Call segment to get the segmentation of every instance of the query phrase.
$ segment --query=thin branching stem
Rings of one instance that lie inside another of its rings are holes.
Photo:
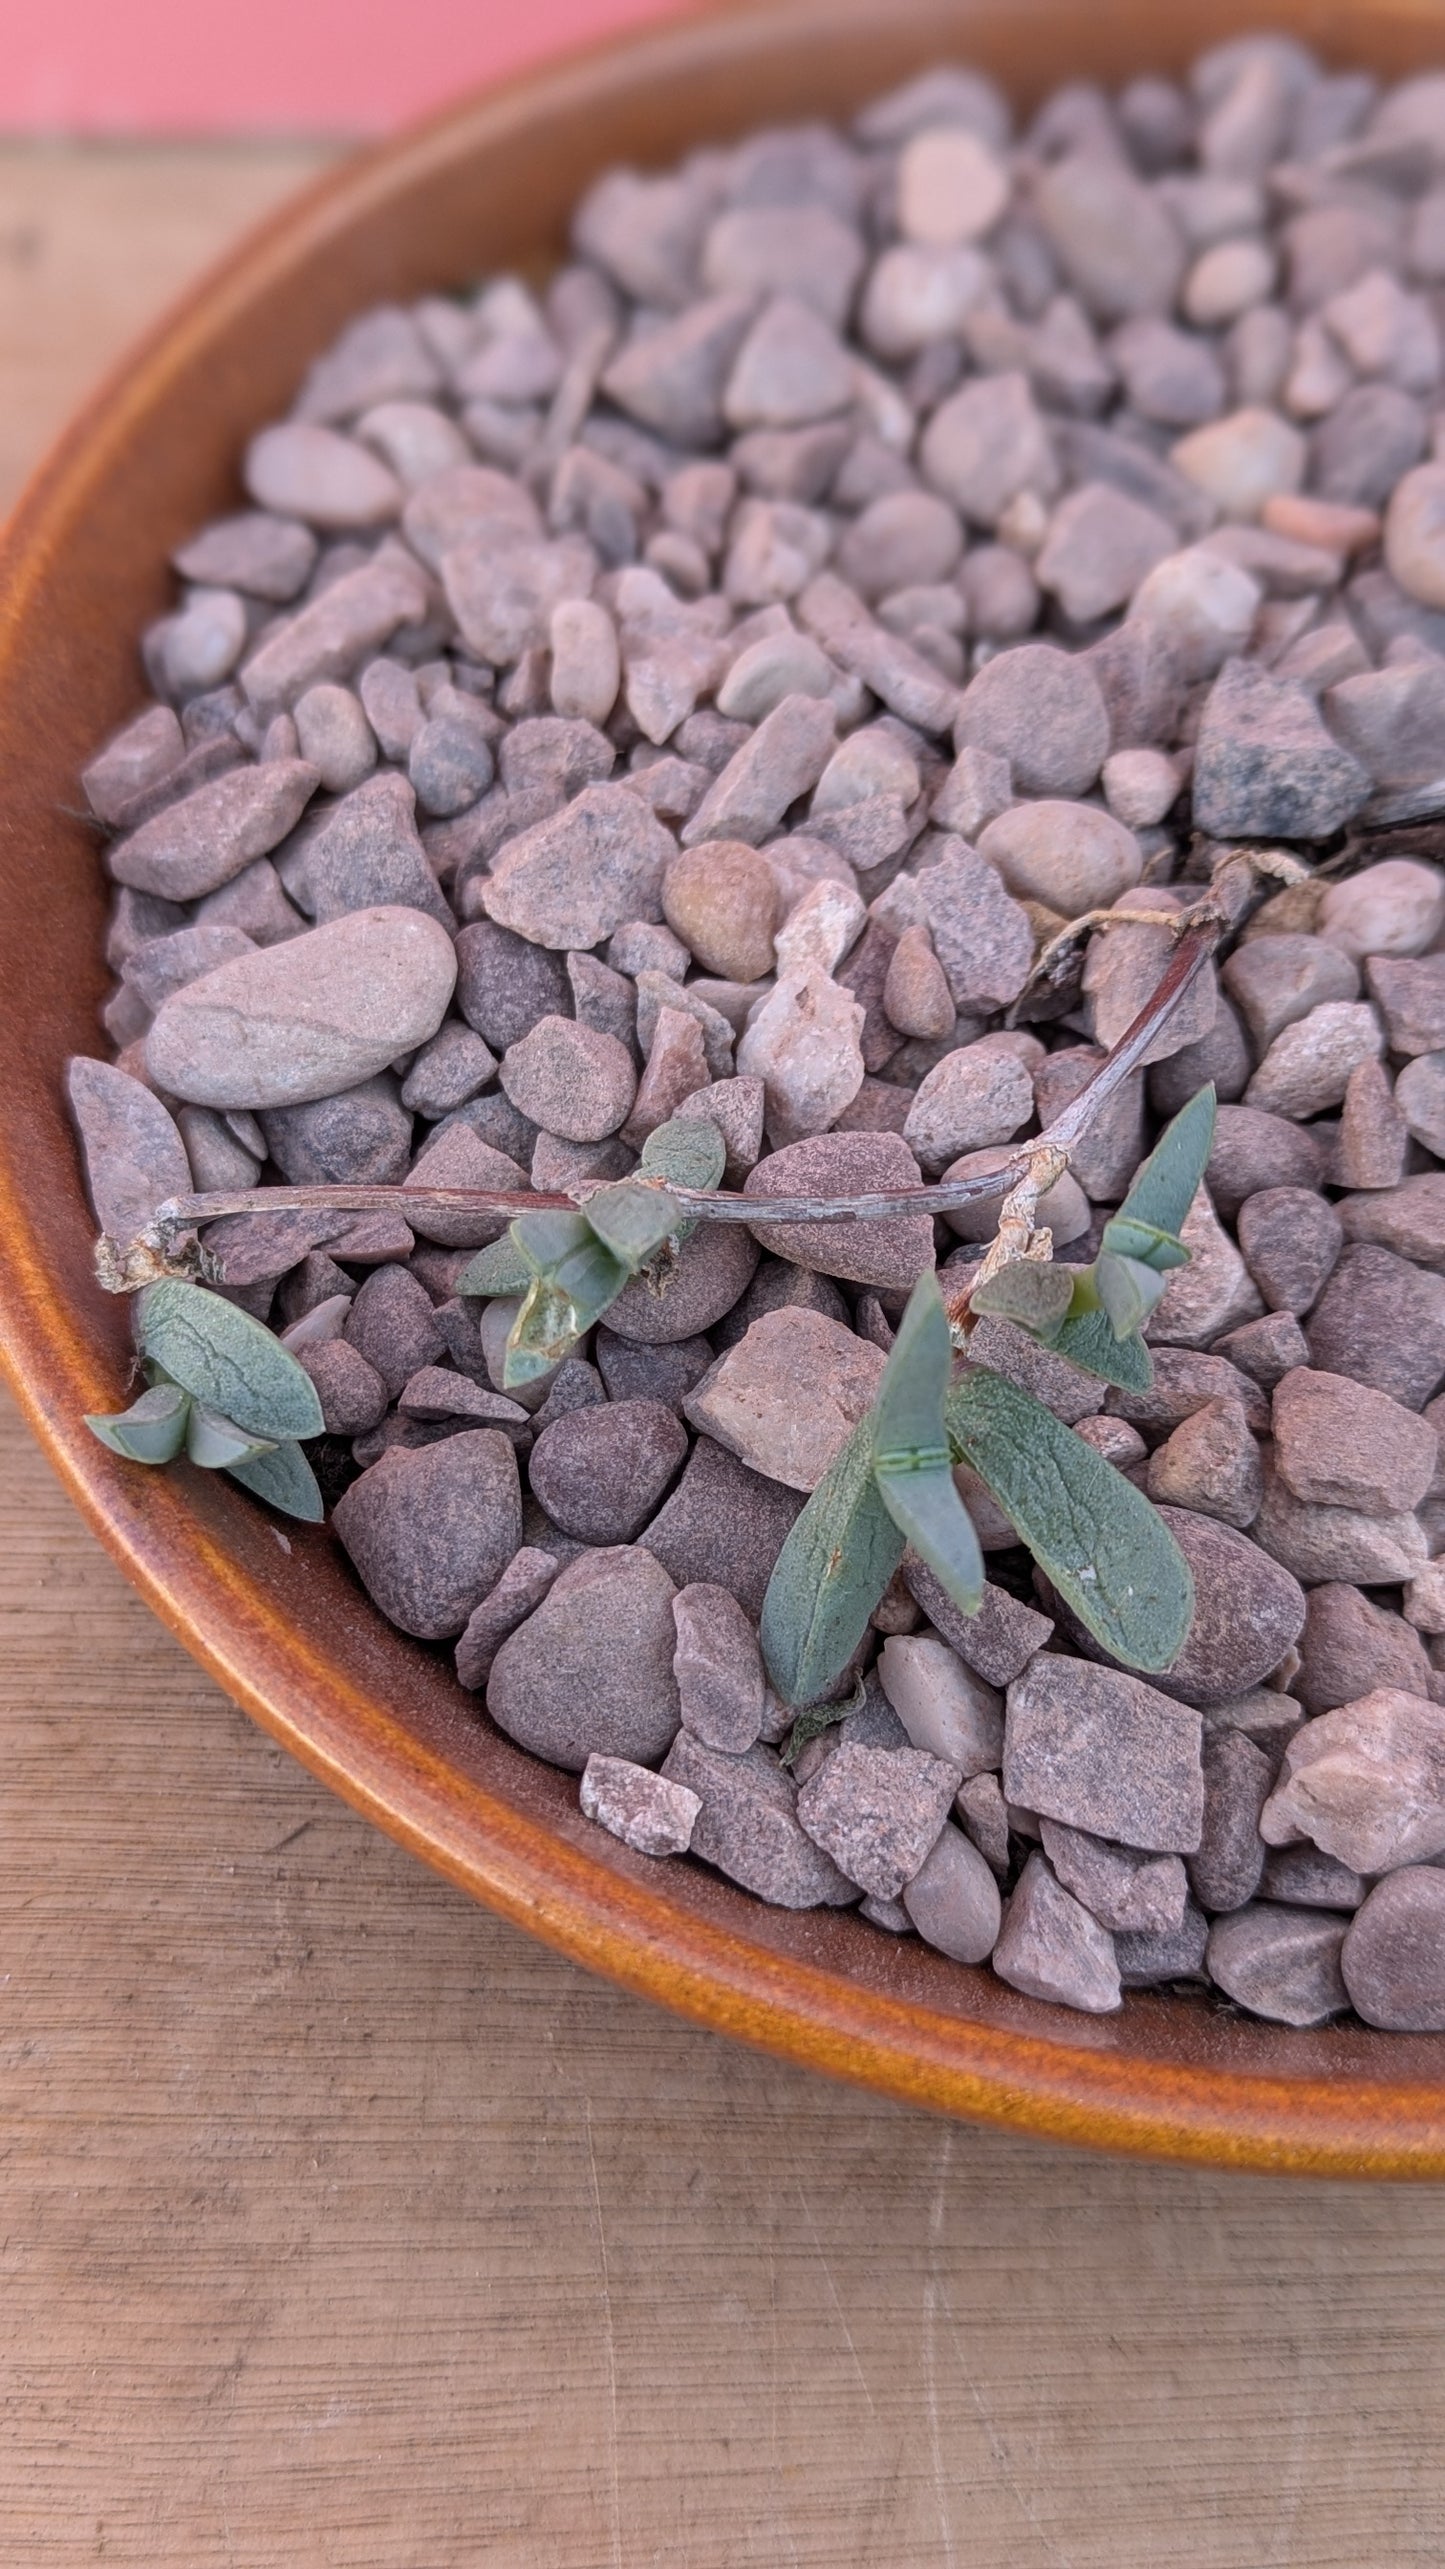
[[[1050,1154],[1064,1164],[1100,1109],[1138,1066],[1222,939],[1235,931],[1262,894],[1264,879],[1307,880],[1306,869],[1273,852],[1223,851],[1204,898],[1177,919],[1157,916],[1175,934],[1174,950],[1153,992],[1092,1079],[1043,1133],[1027,1141],[998,1169],[940,1183],[847,1196],[769,1196],[691,1189],[658,1179],[636,1178],[676,1202],[680,1219],[727,1223],[831,1223],[942,1215],[1015,1193]],[[602,1182],[593,1179],[564,1192],[507,1191],[403,1185],[269,1187],[196,1193],[169,1199],[130,1244],[103,1242],[96,1262],[100,1279],[112,1291],[131,1292],[167,1270],[180,1242],[200,1225],[241,1214],[464,1213],[507,1216],[581,1209]]]

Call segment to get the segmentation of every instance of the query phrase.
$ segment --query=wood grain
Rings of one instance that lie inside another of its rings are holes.
[[[453,1893],[331,1799],[240,1716],[158,1628],[83,1530],[6,1409],[0,1419],[0,2278],[0,2561],[24,2569],[940,2569],[1157,2569],[1434,2569],[1445,2488],[1438,2424],[1445,2383],[1445,2191],[1286,2184],[1066,2156],[838,2090],[673,2022],[575,1971]],[[0,459],[8,477],[127,333],[236,227],[304,171],[305,155],[0,152],[0,371],[18,390]]]

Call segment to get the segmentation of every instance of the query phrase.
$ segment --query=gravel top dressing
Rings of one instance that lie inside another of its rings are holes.
[[[871,104],[848,131],[807,125],[595,183],[544,294],[511,279],[358,317],[243,458],[246,506],[178,550],[179,601],[141,642],[152,702],[85,771],[111,881],[109,1061],[76,1060],[68,1080],[109,1282],[133,1287],[147,1385],[108,1439],[139,1463],[188,1452],[298,1516],[328,1514],[368,1612],[449,1653],[482,1718],[577,1778],[587,1818],[657,1862],[702,1861],[770,1903],[845,1906],[1054,2005],[1108,2013],[1130,1988],[1176,1984],[1280,2024],[1445,2030],[1445,929],[1445,73],[1387,88],[1255,37],[1207,53],[1186,81],[1059,89],[1022,133],[987,80],[949,66]],[[242,1202],[164,1218],[191,1193]]]

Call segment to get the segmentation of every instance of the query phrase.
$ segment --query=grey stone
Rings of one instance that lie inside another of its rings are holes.
[[[798,1791],[769,1748],[759,1743],[741,1755],[729,1755],[710,1749],[683,1729],[674,1740],[663,1767],[664,1775],[698,1794],[702,1805],[694,1825],[691,1850],[726,1876],[773,1905],[795,1909],[852,1904],[858,1892],[827,1855],[806,1834],[796,1818]]]
[[[884,1362],[881,1351],[817,1312],[786,1306],[757,1319],[738,1343],[721,1355],[683,1405],[688,1419],[739,1456],[750,1469],[799,1489],[814,1489],[873,1401]]]
[[[981,376],[943,402],[929,421],[918,450],[925,478],[967,518],[989,529],[996,527],[1012,499],[1025,490],[1047,499],[1058,486],[1059,466],[1046,424],[1036,406],[1026,377],[1018,371]]]
[[[1351,1002],[1359,996],[1359,974],[1349,957],[1320,937],[1300,934],[1260,935],[1238,945],[1223,967],[1221,981],[1247,1024],[1257,1053],[1264,1054],[1284,1029],[1326,1002]]]
[[[365,1080],[436,1033],[451,994],[456,968],[451,938],[439,924],[410,908],[360,910],[299,937],[221,966],[165,1001],[146,1039],[146,1062],[160,1086],[188,1102],[224,1108],[284,1106],[324,1097]]]
[[[687,1454],[686,1433],[673,1410],[650,1400],[629,1400],[573,1409],[542,1430],[531,1451],[529,1474],[533,1494],[562,1531],[594,1545],[628,1544],[640,1533]]]
[[[1214,1139],[1205,1177],[1214,1205],[1225,1220],[1233,1220],[1248,1197],[1267,1188],[1319,1186],[1323,1175],[1323,1158],[1318,1140],[1279,1115],[1251,1105],[1227,1104],[1217,1109]]]
[[[1350,1076],[1362,1061],[1379,1057],[1385,1041],[1374,1011],[1367,1003],[1328,1002],[1313,1009],[1309,1015],[1289,1025],[1275,1038],[1245,1092],[1246,1103],[1255,1109],[1302,1120],[1342,1103]]]
[[[1345,1918],[1313,1909],[1293,1909],[1261,1900],[1216,1921],[1210,1930],[1206,1959],[1210,1977],[1229,1996],[1253,2014],[1297,2028],[1323,2023],[1349,2005],[1339,1962],[1347,1923]]]
[[[1332,740],[1306,690],[1290,681],[1277,679],[1248,661],[1229,660],[1211,690],[1199,731],[1193,781],[1195,824],[1216,839],[1250,838],[1327,839],[1364,805],[1372,786],[1366,769]]]
[[[942,1830],[960,1780],[955,1768],[913,1747],[874,1747],[846,1739],[799,1791],[798,1818],[805,1830],[861,1888],[878,1898],[896,1898],[915,1876]]]
[[[384,1073],[335,1095],[300,1105],[268,1110],[260,1120],[267,1152],[292,1185],[391,1184],[405,1178],[412,1142],[412,1117],[401,1103],[395,1079]]]
[[[1203,1708],[1226,1703],[1262,1682],[1292,1648],[1304,1626],[1306,1599],[1296,1577],[1255,1540],[1216,1519],[1174,1506],[1161,1506],[1158,1512],[1184,1554],[1194,1582],[1195,1608],[1188,1636],[1181,1652],[1156,1681],[1157,1690]],[[1096,1649],[1062,1607],[1059,1621],[1080,1646]]]
[[[1045,1817],[1041,1821],[1043,1848],[1063,1888],[1080,1901],[1100,1925],[1112,1931],[1157,1932],[1181,1925],[1185,1912],[1188,1888],[1184,1863],[1177,1855],[1148,1856]]]
[[[565,965],[557,955],[489,919],[464,927],[456,937],[457,1005],[468,1023],[499,1055],[524,1038],[543,1017],[567,1012],[570,992]]]
[[[1406,1867],[1372,1889],[1348,1929],[1341,1952],[1341,1970],[1351,2003],[1366,2023],[1388,2031],[1422,2033],[1445,2031],[1445,1875],[1435,1869]]]
[[[539,822],[506,843],[482,889],[488,916],[533,942],[555,950],[587,950],[601,943],[626,920],[660,916],[661,881],[676,848],[671,835],[626,785],[589,786],[555,816]]]
[[[1121,2003],[1121,1984],[1111,1936],[1060,1883],[1043,1854],[1031,1853],[1005,1909],[992,1963],[998,1976],[1027,1995],[1095,2014],[1112,2013]]]
[[[609,1398],[619,1403],[634,1400],[661,1402],[679,1412],[687,1395],[707,1372],[713,1361],[713,1349],[705,1336],[658,1346],[641,1346],[614,1335],[605,1325],[598,1326],[594,1342],[595,1359]]]
[[[1109,1410],[1138,1427],[1167,1433],[1212,1400],[1226,1400],[1242,1405],[1252,1428],[1261,1433],[1268,1431],[1269,1409],[1252,1380],[1225,1355],[1163,1345],[1153,1351],[1154,1383],[1140,1393],[1109,1392]]]
[[[172,554],[173,565],[184,579],[203,585],[233,588],[274,604],[285,604],[303,588],[317,559],[318,544],[310,529],[292,518],[274,516],[264,511],[249,511],[212,523]]]
[[[1203,1909],[1217,1914],[1241,1908],[1259,1889],[1267,1851],[1259,1833],[1259,1817],[1274,1781],[1274,1760],[1241,1731],[1206,1726],[1203,1739],[1204,1817],[1200,1847],[1187,1859],[1189,1886]]]
[[[343,1493],[332,1512],[335,1529],[370,1596],[390,1621],[419,1638],[436,1639],[461,1632],[475,1606],[492,1588],[521,1542],[521,1505],[515,1454],[506,1438],[490,1430],[468,1431],[419,1450],[391,1449]]]
[[[699,1581],[726,1587],[756,1623],[776,1559],[802,1505],[800,1495],[751,1471],[708,1436],[699,1436],[677,1486],[646,1530],[645,1543],[680,1588]]]
[[[1445,1378],[1445,1279],[1424,1273],[1389,1250],[1366,1244],[1348,1245],[1310,1316],[1306,1332],[1312,1364],[1323,1371],[1345,1375],[1388,1394],[1407,1409],[1420,1410]]]
[[[1268,1392],[1292,1368],[1309,1363],[1309,1348],[1297,1318],[1286,1312],[1271,1312],[1221,1336],[1216,1342],[1216,1354],[1238,1367],[1249,1380]]]
[[[1292,1686],[1306,1712],[1315,1716],[1385,1687],[1424,1697],[1430,1692],[1430,1662],[1421,1639],[1405,1620],[1346,1582],[1328,1582],[1310,1590],[1305,1627],[1299,1641],[1301,1664]]]
[[[658,1288],[644,1275],[633,1278],[607,1312],[608,1327],[618,1336],[641,1346],[666,1346],[710,1330],[741,1297],[757,1265],[757,1245],[748,1231],[735,1224],[703,1223],[685,1241]]]
[[[779,1259],[858,1283],[907,1290],[933,1259],[932,1223],[927,1215],[902,1215],[877,1221],[816,1224],[758,1222],[751,1227],[757,1243]],[[745,1182],[744,1193],[764,1201],[770,1196],[820,1193],[839,1197],[911,1187],[922,1182],[916,1161],[900,1136],[883,1133],[824,1134],[786,1146],[761,1161]]]
[[[854,365],[832,325],[810,303],[784,292],[768,299],[753,321],[733,363],[724,389],[722,407],[727,423],[737,430],[798,427],[836,415],[848,407],[854,391]]]
[[[1150,1458],[1145,1485],[1150,1499],[1207,1515],[1242,1530],[1252,1524],[1263,1496],[1263,1472],[1258,1451],[1242,1406],[1232,1401],[1211,1401],[1182,1422]]]
[[[1327,888],[1319,907],[1321,933],[1356,959],[1377,955],[1414,957],[1431,947],[1445,925],[1445,876],[1437,867],[1406,859],[1387,859]]]
[[[116,842],[107,853],[108,869],[118,883],[175,901],[188,901],[215,890],[280,843],[294,827],[319,781],[316,769],[301,759],[280,759],[232,768],[169,806]]]
[[[1123,1989],[1140,1988],[1203,1980],[1210,1921],[1191,1900],[1179,1927],[1158,1931],[1126,1931],[1115,1936],[1115,1956]]]
[[[674,1660],[683,1727],[709,1747],[733,1754],[743,1753],[757,1741],[763,1724],[766,1690],[757,1634],[730,1591],[707,1581],[683,1586],[672,1602],[677,1639]]]
[[[148,1014],[153,1014],[168,996],[223,963],[257,950],[252,940],[230,925],[199,923],[150,939],[135,947],[123,968],[123,988],[134,995]]]
[[[949,1764],[965,1779],[999,1767],[1003,1743],[1003,1712],[999,1694],[962,1661],[945,1642],[931,1635],[893,1635],[885,1640],[878,1668],[883,1689],[912,1744]]]
[[[1427,954],[1418,958],[1374,953],[1366,964],[1366,984],[1384,1019],[1391,1052],[1411,1056],[1433,1053],[1445,1046],[1445,955]]]
[[[1414,1509],[1430,1486],[1438,1465],[1438,1439],[1431,1425],[1378,1390],[1341,1375],[1304,1368],[1285,1376],[1272,1397],[1276,1461],[1281,1477],[1297,1500],[1388,1517]]]
[[[1382,1688],[1305,1723],[1287,1745],[1281,1775],[1260,1820],[1266,1843],[1282,1846],[1302,1836],[1359,1873],[1373,1874],[1428,1860],[1445,1850],[1445,1709],[1394,1688]]]
[[[976,1965],[986,1961],[996,1942],[1003,1913],[997,1883],[985,1857],[960,1829],[945,1823],[924,1860],[905,1887],[902,1895],[905,1912],[923,1940],[955,1961]]]
[[[399,1397],[398,1407],[405,1417],[429,1423],[464,1418],[477,1426],[495,1426],[519,1445],[531,1441],[528,1417],[518,1404],[483,1386],[472,1375],[446,1366],[428,1365],[409,1378]]]
[[[706,447],[718,442],[724,431],[723,395],[738,352],[755,315],[751,296],[724,293],[694,304],[675,318],[632,340],[610,364],[601,382],[606,393],[627,415],[682,447]]]
[[[388,1389],[382,1378],[355,1347],[340,1336],[294,1352],[314,1383],[320,1400],[325,1428],[329,1434],[354,1437],[380,1424],[388,1405]]]
[[[1091,483],[1071,492],[1055,509],[1044,544],[1036,558],[1035,574],[1044,590],[1056,597],[1064,614],[1074,623],[1087,623],[1125,607],[1148,572],[1176,548],[1175,530],[1167,520],[1105,483]]]
[[[493,1588],[474,1609],[456,1646],[455,1663],[458,1682],[473,1691],[485,1685],[500,1644],[535,1611],[551,1588],[561,1564],[552,1554],[531,1547],[524,1547],[516,1553]]]
[[[1185,254],[1181,238],[1158,194],[1144,186],[1123,163],[1081,149],[1053,163],[1042,176],[1036,195],[1036,208],[1056,257],[1093,317],[1102,322],[1124,321],[1138,314],[1168,312],[1182,277]]]
[[[1004,1008],[1019,996],[1032,968],[1034,939],[1027,913],[1007,892],[998,869],[981,854],[955,840],[945,840],[942,854],[918,878],[919,895],[934,949],[959,1010]]]
[[[1004,1687],[1020,1675],[1053,1633],[1050,1619],[994,1584],[985,1584],[982,1605],[976,1614],[965,1617],[951,1601],[931,1570],[911,1551],[904,1556],[903,1572],[909,1591],[931,1623],[967,1667],[978,1673],[992,1689]]]
[[[450,1020],[417,1052],[401,1086],[401,1103],[432,1121],[469,1102],[496,1074],[497,1060],[489,1045],[470,1027]]]
[[[991,1871],[999,1881],[1006,1880],[1010,1869],[1010,1844],[1008,1814],[997,1775],[990,1773],[965,1780],[956,1798],[955,1809],[969,1840],[984,1857]]]
[[[925,1077],[913,1099],[903,1136],[925,1169],[934,1172],[965,1151],[1007,1141],[1033,1118],[1033,1085],[1027,1067],[1012,1053],[992,1050],[988,1038],[949,1054]]]
[[[1150,1340],[1204,1347],[1220,1334],[1260,1314],[1261,1300],[1235,1245],[1217,1218],[1206,1188],[1201,1186],[1178,1235],[1190,1253],[1187,1265],[1172,1271],[1147,1329]]]
[[[548,1374],[546,1396],[532,1415],[530,1431],[538,1437],[558,1421],[581,1409],[606,1405],[608,1395],[597,1368],[579,1356],[566,1357]]]
[[[965,690],[954,729],[954,748],[984,750],[1008,759],[1016,791],[1034,795],[1079,796],[1095,783],[1110,747],[1109,717],[1093,670],[1082,660],[1046,643],[1026,643],[991,657]]]
[[[402,628],[422,625],[431,604],[426,579],[407,548],[389,538],[367,560],[331,581],[295,613],[270,628],[240,672],[239,683],[253,712],[263,722],[269,722],[317,683],[348,680],[356,669]]]
[[[1190,1852],[1199,1845],[1203,1808],[1199,1715],[1123,1672],[1041,1653],[1008,1689],[1003,1776],[1007,1799],[1101,1836],[1152,1852]]]
[[[322,786],[327,792],[344,793],[357,786],[376,767],[377,743],[359,699],[347,688],[323,682],[305,693],[297,702],[294,714],[300,755],[316,767]]]
[[[739,841],[755,847],[774,833],[791,805],[816,785],[835,745],[835,716],[831,704],[803,693],[787,696],[762,720],[722,771],[682,831],[683,844],[690,848],[708,841]]]
[[[291,420],[260,430],[247,449],[244,471],[248,492],[260,508],[275,516],[299,518],[325,530],[365,528],[388,522],[401,512],[403,493],[391,472],[359,443],[316,421]]]
[[[686,1852],[701,1804],[700,1797],[688,1788],[631,1761],[593,1753],[583,1771],[579,1797],[582,1811],[635,1851],[654,1857]]]
[[[521,1745],[551,1763],[580,1772],[595,1753],[652,1765],[662,1758],[678,1732],[679,1708],[673,1673],[672,1583],[653,1555],[636,1547],[609,1547],[582,1553],[564,1566],[542,1601],[496,1651],[487,1685],[487,1709],[498,1726]]]
[[[148,1087],[111,1064],[76,1055],[66,1067],[67,1097],[81,1146],[89,1196],[101,1232],[119,1244],[127,1244],[147,1225],[162,1202],[192,1191],[192,1175],[183,1138],[162,1100]]]
[[[625,1122],[636,1094],[636,1076],[628,1050],[615,1037],[561,1015],[546,1015],[503,1055],[500,1074],[502,1088],[513,1104],[541,1129],[573,1142],[595,1142],[613,1133]]]
[[[380,1375],[392,1399],[398,1397],[408,1381],[424,1367],[437,1363],[447,1347],[431,1299],[422,1285],[402,1268],[384,1265],[368,1276],[357,1290],[345,1326],[344,1337]]]
[[[1438,1273],[1445,1265],[1445,1176],[1433,1169],[1405,1180],[1398,1187],[1345,1197],[1338,1208],[1347,1240],[1377,1245]],[[1401,1087],[1411,1071],[1423,1068],[1425,1056],[1401,1073]]]
[[[689,1093],[674,1111],[683,1120],[708,1120],[723,1134],[727,1154],[723,1181],[734,1188],[756,1164],[762,1152],[765,1093],[761,1079],[735,1077],[713,1081]]]
[[[1384,1515],[1355,1508],[1303,1501],[1296,1497],[1276,1468],[1266,1467],[1264,1497],[1253,1528],[1256,1540],[1295,1575],[1306,1582],[1337,1581],[1383,1584],[1411,1578],[1427,1558],[1428,1540],[1416,1515],[1403,1511]]]
[[[1305,1842],[1267,1850],[1262,1885],[1263,1897],[1300,1907],[1318,1907],[1342,1912],[1356,1910],[1364,1900],[1368,1886],[1363,1876]]]
[[[1252,1277],[1270,1308],[1301,1315],[1310,1309],[1337,1263],[1345,1237],[1335,1208],[1315,1192],[1294,1188],[1263,1189],[1246,1200],[1238,1215],[1238,1241]]]

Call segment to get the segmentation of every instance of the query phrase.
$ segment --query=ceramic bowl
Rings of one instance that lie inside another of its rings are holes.
[[[560,249],[569,207],[594,173],[614,162],[656,163],[767,121],[838,115],[941,57],[972,60],[1002,80],[1022,106],[1059,80],[1181,68],[1197,49],[1253,22],[1229,1],[1069,6],[1058,0],[802,0],[698,18],[612,44],[459,107],[331,176],[258,232],[174,312],[71,428],[15,516],[0,558],[0,944],[7,984],[0,1033],[0,1342],[28,1420],[88,1520],[160,1616],[235,1698],[345,1798],[473,1895],[589,1967],[716,2029],[920,2104],[1100,2147],[1314,2173],[1432,2177],[1445,2174],[1445,2039],[1382,2036],[1353,2025],[1295,2034],[1169,1995],[1135,1995],[1105,2020],[1047,2007],[846,1914],[772,1911],[701,1869],[637,1858],[580,1818],[574,1781],[517,1751],[455,1686],[448,1661],[396,1634],[363,1600],[329,1531],[287,1530],[217,1475],[136,1472],[89,1437],[81,1413],[120,1404],[129,1351],[126,1311],[92,1282],[92,1229],[60,1100],[65,1056],[97,1051],[105,892],[93,837],[77,816],[79,765],[139,700],[135,635],[167,601],[170,546],[239,497],[235,463],[251,430],[286,407],[305,364],[355,310],[516,265],[541,274]],[[1332,60],[1395,75],[1445,59],[1445,13],[1404,0],[1331,7],[1276,0],[1269,23],[1294,25]]]

